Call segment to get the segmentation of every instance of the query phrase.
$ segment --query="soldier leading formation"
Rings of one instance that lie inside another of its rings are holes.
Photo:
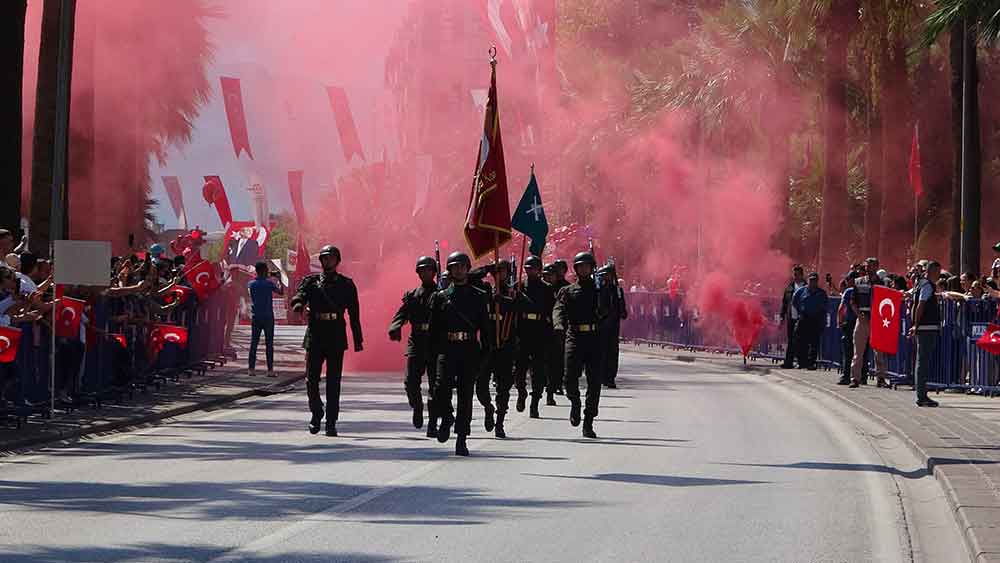
[[[627,315],[625,300],[613,263],[598,269],[593,253],[581,252],[573,259],[574,283],[567,280],[568,265],[561,259],[545,266],[536,255],[524,260],[522,279],[514,283],[514,263],[502,262],[475,270],[468,255],[457,251],[448,256],[443,273],[435,257],[421,256],[414,267],[420,284],[405,293],[388,329],[389,339],[402,342],[403,325],[410,324],[405,353],[407,359],[404,387],[415,428],[422,429],[426,423],[426,435],[446,444],[455,430],[455,455],[469,456],[467,439],[472,430],[473,399],[477,399],[484,409],[483,429],[501,439],[507,437],[506,424],[512,390],[516,389],[515,410],[525,411],[530,393],[529,417],[539,419],[543,396],[546,406],[557,406],[555,396],[564,393],[570,404],[569,422],[574,428],[583,424],[582,436],[594,439],[602,386],[616,387],[620,323]],[[363,342],[358,311],[358,293],[353,281],[336,271],[341,261],[339,249],[328,245],[319,254],[324,273],[305,277],[291,303],[294,311],[308,310],[308,327],[304,344],[307,352],[307,387],[311,414],[309,432],[316,434],[325,415],[327,436],[336,436],[343,358],[348,346],[346,329],[349,316],[355,351],[361,351]],[[326,405],[319,395],[319,375],[325,361],[327,368]],[[581,396],[579,379],[586,376],[586,393]],[[423,376],[427,378],[427,400],[422,395]]]

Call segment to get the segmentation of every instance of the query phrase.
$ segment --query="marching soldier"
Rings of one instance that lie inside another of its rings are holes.
[[[430,325],[432,344],[438,356],[438,389],[434,401],[435,414],[441,417],[437,437],[439,442],[444,443],[448,441],[453,423],[457,434],[456,455],[469,456],[466,439],[471,430],[472,404],[477,377],[481,370],[481,342],[487,335],[489,293],[470,284],[468,275],[471,268],[471,261],[465,253],[455,252],[448,257],[447,268],[452,284],[446,289],[436,293],[431,301],[431,316]],[[452,389],[457,389],[457,417],[453,414]]]
[[[549,384],[548,389],[555,394],[563,394],[563,382],[565,370],[565,334],[554,328],[552,335],[552,344],[548,358]],[[551,267],[553,280],[550,285],[553,306],[559,290],[571,284],[566,278],[568,268],[565,261],[560,259],[552,263]]]
[[[476,386],[476,393],[486,412],[484,423],[487,432],[494,431],[497,438],[506,438],[504,420],[509,408],[510,391],[514,383],[513,365],[516,351],[517,302],[515,289],[509,284],[511,266],[509,262],[503,261],[490,269],[495,286],[499,288],[492,298],[487,329],[486,347],[488,352]],[[496,385],[495,410],[490,399],[490,380],[491,374]],[[497,418],[494,423],[494,410]]]
[[[430,334],[430,309],[431,299],[437,290],[435,278],[438,272],[437,263],[433,257],[421,256],[416,263],[416,272],[421,282],[420,286],[405,293],[400,307],[393,318],[388,331],[390,340],[401,341],[402,326],[409,321],[411,329],[406,348],[407,364],[406,369],[405,388],[409,404],[413,411],[412,420],[414,427],[420,429],[423,425],[423,399],[421,393],[421,382],[423,375],[427,373],[428,389],[428,397],[427,406],[428,414],[427,437],[437,437],[437,415],[433,407],[433,400],[437,387],[437,359],[432,353]]]
[[[609,306],[608,314],[601,329],[601,334],[603,358],[603,381],[605,386],[612,389],[617,388],[616,379],[619,363],[621,323],[628,315],[624,293],[614,265],[610,264],[600,269],[598,274],[601,278],[601,290],[604,294]]]
[[[553,378],[546,366],[548,344],[552,343],[551,313],[554,303],[554,297],[549,286],[541,280],[542,262],[537,256],[531,256],[525,260],[524,269],[526,276],[518,288],[519,316],[517,330],[519,345],[514,378],[518,387],[519,395],[526,393],[526,372],[531,369],[531,395],[530,418],[540,418],[539,405],[543,390],[547,390],[547,405],[555,406]]]
[[[577,282],[563,288],[557,295],[553,315],[555,331],[564,330],[566,335],[565,354],[565,392],[571,402],[570,421],[574,427],[580,424],[581,403],[579,385],[579,377],[586,370],[587,385],[583,437],[597,438],[592,423],[597,416],[602,383],[600,337],[598,329],[608,312],[607,303],[595,285],[593,278],[596,262],[592,254],[583,251],[574,258],[574,270],[577,276]]]
[[[351,279],[338,273],[337,268],[341,261],[341,253],[337,247],[329,245],[322,247],[319,257],[324,273],[305,277],[291,301],[292,310],[296,312],[308,311],[308,325],[303,345],[307,352],[307,391],[312,417],[309,426],[310,434],[318,434],[324,414],[324,404],[319,393],[319,381],[324,362],[327,370],[326,399],[326,436],[337,436],[336,423],[338,419],[343,362],[348,345],[346,329],[345,311],[349,315],[355,353],[363,350],[363,339],[359,313],[359,305],[357,288]]]

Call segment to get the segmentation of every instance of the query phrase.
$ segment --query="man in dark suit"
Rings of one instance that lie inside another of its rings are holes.
[[[254,266],[259,259],[259,244],[253,237],[254,231],[254,227],[243,227],[237,232],[237,236],[230,241],[227,251],[227,262],[230,264],[237,264],[245,266]]]

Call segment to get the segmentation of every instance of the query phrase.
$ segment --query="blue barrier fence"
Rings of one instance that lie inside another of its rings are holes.
[[[141,392],[206,371],[224,363],[224,308],[227,304],[223,292],[218,292],[199,304],[194,297],[166,314],[152,314],[143,298],[98,298],[90,301],[86,311],[85,340],[56,338],[56,389],[67,391],[72,400],[56,400],[55,409],[69,411],[80,408],[101,408],[104,403],[121,402]],[[0,364],[0,417],[15,421],[19,427],[30,416],[51,417],[51,332],[46,322],[16,324],[22,333],[15,362]],[[150,354],[150,333],[154,323],[165,323],[185,327],[188,332],[187,346],[183,348],[172,342],[164,342],[158,354]],[[116,338],[117,333],[125,336],[126,345],[122,346]]]
[[[932,357],[929,387],[933,389],[959,389],[991,395],[1000,394],[1000,358],[976,347],[976,341],[997,317],[997,300],[948,301],[940,300],[942,324],[937,348]],[[633,292],[626,295],[630,317],[623,322],[622,333],[624,339],[685,349],[741,354],[724,319],[703,317],[685,296],[656,292]],[[750,359],[767,359],[777,362],[786,357],[787,333],[784,325],[779,323],[780,300],[764,299],[760,302],[767,322],[750,354]],[[885,356],[887,374],[893,385],[912,384],[915,356],[914,342],[905,336],[911,325],[909,302],[904,302],[897,354]],[[820,337],[819,364],[828,369],[843,369],[843,331],[837,323],[838,298],[831,298],[824,329]],[[869,349],[866,354],[865,372],[872,375],[876,374],[873,354]]]

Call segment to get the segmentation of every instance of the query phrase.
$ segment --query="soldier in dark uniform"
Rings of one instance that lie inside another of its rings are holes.
[[[552,342],[551,313],[554,303],[554,297],[550,287],[541,280],[542,262],[537,256],[530,256],[524,262],[525,279],[519,284],[517,297],[519,305],[518,333],[519,347],[514,377],[520,394],[526,391],[526,372],[531,369],[531,399],[530,414],[531,418],[540,418],[539,405],[543,391],[547,389],[547,405],[555,406],[554,388],[547,379],[547,350]]]
[[[592,276],[596,266],[596,261],[591,253],[581,252],[574,258],[574,267],[577,277],[577,282],[561,289],[557,295],[553,315],[555,330],[564,330],[566,335],[565,354],[565,392],[571,403],[570,421],[573,426],[579,426],[581,405],[579,379],[582,373],[586,370],[587,387],[584,417],[583,437],[597,438],[592,422],[597,416],[603,375],[600,371],[601,350],[599,328],[608,313],[608,305],[595,284]]]
[[[600,283],[601,291],[609,305],[608,315],[604,321],[601,331],[603,366],[603,381],[606,387],[613,389],[617,388],[616,380],[619,364],[621,321],[627,318],[628,313],[623,290],[619,282],[614,264],[609,264],[599,270]]]
[[[326,436],[337,436],[336,423],[338,418],[343,362],[348,345],[346,328],[345,311],[349,314],[355,353],[363,350],[363,339],[359,313],[359,305],[357,288],[351,279],[338,273],[337,269],[342,259],[338,248],[328,245],[322,248],[319,256],[324,273],[305,277],[291,301],[292,310],[296,312],[308,311],[308,326],[303,345],[307,352],[307,389],[310,409],[312,413],[309,430],[313,434],[318,433],[324,414],[324,403],[319,394],[319,380],[324,361],[327,369],[326,402]]]
[[[423,424],[423,400],[421,392],[421,380],[426,371],[428,384],[428,416],[427,437],[437,437],[437,416],[433,408],[433,399],[437,386],[437,362],[432,353],[430,337],[430,301],[437,289],[435,278],[437,274],[437,263],[434,258],[423,256],[416,261],[416,270],[421,282],[420,286],[405,293],[400,307],[391,321],[388,333],[391,340],[399,342],[402,336],[402,326],[409,321],[411,328],[406,350],[407,361],[405,387],[409,404],[413,411],[412,421],[415,428],[421,428]]]
[[[499,293],[492,293],[485,347],[488,351],[476,385],[476,394],[485,410],[484,425],[487,431],[495,431],[496,438],[505,438],[504,420],[509,406],[510,391],[514,383],[513,365],[516,352],[516,329],[518,321],[516,291],[510,284],[511,266],[509,262],[501,261],[495,268],[490,265],[489,269]],[[490,395],[490,376],[496,384],[496,405],[494,410]],[[494,411],[497,417],[494,422]]]
[[[552,334],[552,343],[548,360],[548,370],[551,375],[548,389],[555,394],[563,394],[563,382],[565,370],[565,350],[566,334],[555,328]],[[551,267],[554,274],[554,279],[550,286],[553,305],[555,302],[555,297],[561,289],[571,284],[566,278],[568,266],[565,261],[560,259],[552,263]]]
[[[442,444],[448,441],[452,424],[456,425],[456,455],[469,456],[466,439],[471,430],[472,405],[477,377],[481,370],[481,341],[486,338],[490,299],[488,293],[470,284],[468,278],[471,262],[468,256],[460,252],[454,252],[447,259],[447,269],[452,283],[447,289],[437,292],[431,300],[431,336],[433,349],[438,355],[438,389],[434,401],[435,413],[441,417],[437,438]],[[457,388],[457,421],[452,406],[452,390]]]

